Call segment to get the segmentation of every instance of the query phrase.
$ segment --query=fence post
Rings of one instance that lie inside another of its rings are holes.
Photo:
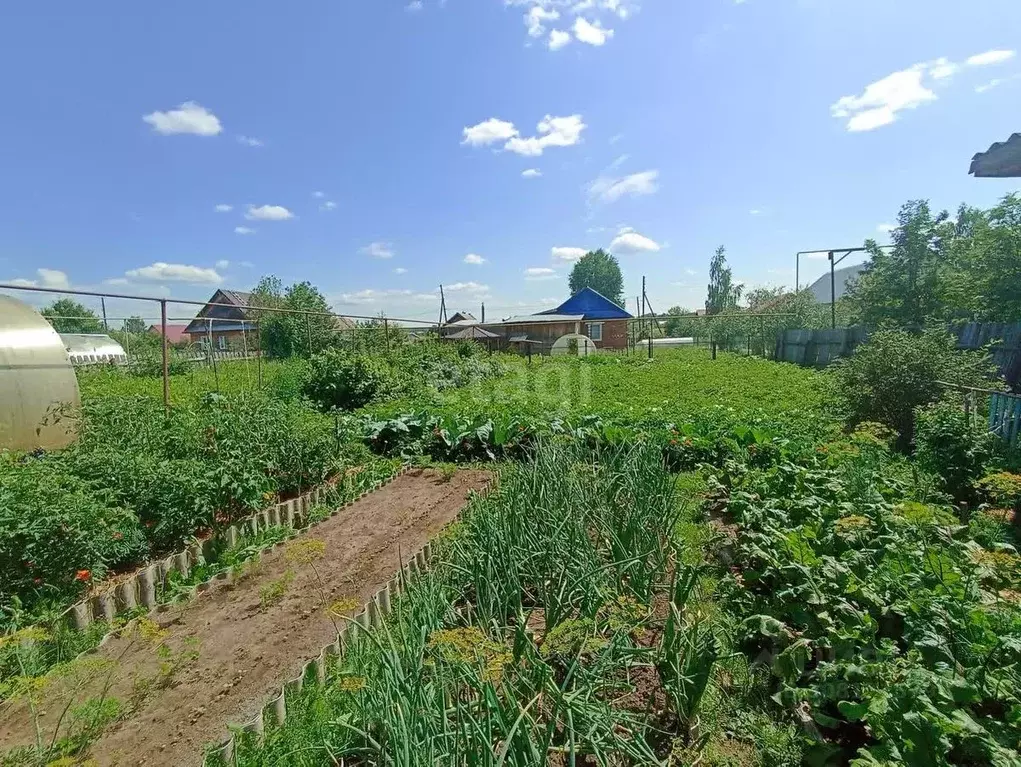
[[[388,320],[384,317],[383,321],[385,338],[386,348],[388,355],[390,351],[390,338],[389,333]]]
[[[163,395],[165,414],[169,416],[170,407],[169,372],[167,328],[167,303],[166,299],[160,299],[161,313],[161,328],[162,340],[161,344],[162,354],[162,373]]]

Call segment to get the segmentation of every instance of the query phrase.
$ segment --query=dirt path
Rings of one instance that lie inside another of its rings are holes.
[[[312,567],[289,561],[283,547],[266,553],[259,564],[232,584],[218,586],[193,601],[160,615],[157,623],[171,634],[163,642],[172,655],[159,657],[153,648],[160,643],[135,636],[109,642],[97,656],[113,662],[88,684],[90,697],[109,684],[109,694],[127,706],[134,695],[133,709],[92,745],[91,755],[101,765],[144,765],[159,767],[200,764],[205,744],[224,739],[228,726],[249,720],[284,681],[300,673],[303,663],[334,639],[334,626],[322,607],[323,598]],[[435,471],[408,473],[294,540],[322,540],[326,552],[315,563],[330,602],[348,598],[362,605],[399,569],[398,551],[408,558],[458,514],[471,490],[483,489],[491,478],[487,472],[461,471],[448,481]],[[0,751],[33,742],[34,730],[27,711],[0,709]],[[51,733],[63,706],[49,699],[44,706]]]

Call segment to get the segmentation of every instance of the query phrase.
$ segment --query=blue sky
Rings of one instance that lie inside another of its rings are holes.
[[[245,290],[266,273],[317,283],[339,312],[429,318],[437,315],[437,285],[447,285],[450,311],[486,304],[489,317],[546,308],[564,299],[571,260],[586,248],[611,247],[621,260],[628,296],[637,294],[645,274],[654,308],[702,305],[709,259],[716,245],[726,244],[735,277],[749,284],[793,284],[793,253],[802,249],[857,245],[894,219],[904,200],[925,196],[938,208],[965,202],[986,207],[1021,184],[967,176],[970,156],[1021,129],[1021,5],[1014,0],[453,0],[305,0],[301,2],[45,3],[10,0],[0,25],[4,112],[0,127],[0,280],[202,299],[219,286]],[[140,304],[113,303],[112,314],[152,314]],[[823,273],[822,260],[803,266],[804,280]]]

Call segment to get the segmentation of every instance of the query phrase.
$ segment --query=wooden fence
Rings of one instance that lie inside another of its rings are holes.
[[[825,367],[840,357],[850,355],[858,344],[864,341],[867,336],[866,328],[858,326],[819,330],[786,330],[777,335],[774,359],[806,366]],[[972,323],[950,327],[957,339],[959,348],[973,350],[984,348],[988,349],[997,368],[1013,391],[1021,391],[1021,323]]]

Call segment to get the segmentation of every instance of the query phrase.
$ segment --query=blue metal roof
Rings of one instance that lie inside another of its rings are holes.
[[[539,314],[554,314],[583,315],[585,320],[633,319],[632,315],[622,308],[592,288],[586,287],[571,297],[560,306]]]

